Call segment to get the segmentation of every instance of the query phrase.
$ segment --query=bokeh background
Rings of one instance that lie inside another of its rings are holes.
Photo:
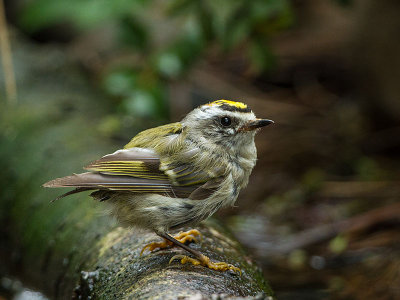
[[[90,127],[102,140],[90,140],[86,160],[67,163],[53,175],[61,176],[80,171],[76,168],[104,154],[100,149],[115,151],[141,130],[181,119],[192,108],[215,99],[230,99],[246,102],[258,116],[273,119],[275,124],[260,131],[256,139],[259,159],[248,186],[241,193],[236,207],[222,210],[218,214],[261,266],[278,299],[400,299],[400,173],[400,2],[396,0],[170,0],[3,0],[11,47],[9,52],[3,38],[0,96],[2,115],[0,133],[1,199],[12,198],[16,192],[8,187],[26,188],[32,177],[57,167],[46,163],[46,156],[26,157],[19,154],[22,148],[61,147],[65,153],[74,148],[74,136],[81,133],[80,128]],[[76,133],[67,133],[59,130],[43,136],[36,130],[68,118],[76,110],[87,111],[87,118],[78,121]],[[9,286],[15,286],[6,274],[2,274],[1,299],[12,299]],[[43,111],[51,111],[52,120],[41,118]],[[1,36],[5,34],[5,19],[2,15]],[[94,110],[101,118],[91,118]]]

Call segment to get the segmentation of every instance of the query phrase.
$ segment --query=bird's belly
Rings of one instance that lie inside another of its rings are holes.
[[[112,215],[115,216],[121,225],[139,227],[156,231],[161,230],[167,230],[170,228],[178,228],[182,226],[201,221],[196,214],[199,205],[201,205],[201,200],[194,200],[178,198],[173,198],[156,194],[141,194],[133,193],[122,197],[117,197],[110,199],[112,204],[111,211]]]

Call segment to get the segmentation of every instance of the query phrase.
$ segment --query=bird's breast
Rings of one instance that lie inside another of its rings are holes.
[[[256,163],[257,157],[256,148],[254,144],[255,143],[251,143],[245,147],[241,148],[237,155],[232,158],[233,164],[232,171],[232,177],[239,189],[244,187],[248,184],[248,179]]]

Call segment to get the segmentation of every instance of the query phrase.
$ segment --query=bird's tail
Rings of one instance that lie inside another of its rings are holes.
[[[79,193],[84,191],[91,190],[99,189],[99,185],[98,180],[100,178],[96,178],[95,174],[89,172],[85,172],[87,173],[75,174],[68,176],[55,179],[45,183],[41,186],[49,188],[70,187],[76,187],[76,188],[61,195],[51,201],[52,202],[73,194]]]

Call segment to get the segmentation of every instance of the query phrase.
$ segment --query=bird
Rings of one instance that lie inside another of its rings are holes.
[[[106,155],[84,167],[87,172],[54,179],[42,185],[48,188],[70,187],[74,189],[55,198],[59,199],[79,192],[92,191],[90,196],[99,201],[111,203],[111,213],[123,226],[143,228],[155,232],[164,241],[150,243],[143,248],[141,254],[145,251],[177,246],[189,252],[193,257],[185,255],[175,255],[169,262],[178,259],[182,264],[189,263],[220,271],[232,270],[239,273],[239,268],[225,262],[215,262],[200,252],[188,246],[185,242],[196,242],[201,233],[195,229],[183,232],[174,237],[168,232],[186,226],[193,226],[212,215],[221,207],[233,206],[242,188],[246,187],[257,159],[257,153],[254,139],[257,130],[275,122],[271,120],[257,118],[246,103],[230,100],[220,99],[200,106],[191,111],[179,122],[172,123],[145,130],[139,133],[122,149]]]

